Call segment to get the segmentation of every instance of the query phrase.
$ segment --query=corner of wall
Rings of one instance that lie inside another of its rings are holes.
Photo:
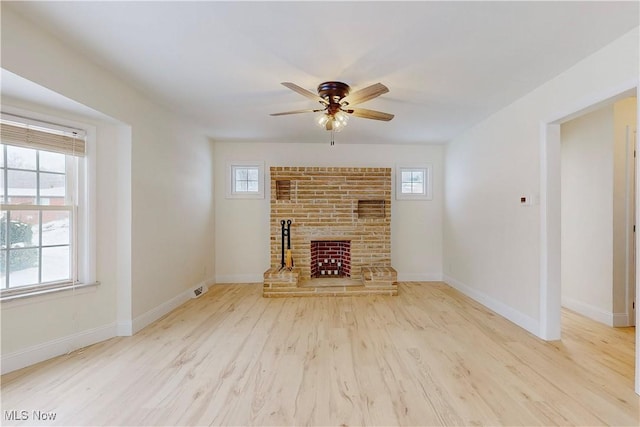
[[[476,289],[449,276],[444,276],[444,282],[503,317],[538,337],[540,328],[539,321],[528,316]]]

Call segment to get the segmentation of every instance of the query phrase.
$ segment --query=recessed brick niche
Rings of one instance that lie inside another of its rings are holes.
[[[391,168],[289,167],[270,167],[270,174],[270,259],[271,267],[264,275],[264,296],[273,296],[397,294],[396,272],[391,266]],[[281,220],[291,220],[291,247],[294,263],[293,271],[281,270]],[[349,249],[348,260],[322,255],[312,260],[312,241],[319,247],[332,242],[329,246],[334,250],[334,242]],[[324,259],[337,266],[324,265]],[[341,262],[340,272],[333,273]],[[321,286],[315,281],[323,281]]]

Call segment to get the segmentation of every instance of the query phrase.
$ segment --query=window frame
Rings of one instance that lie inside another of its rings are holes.
[[[229,199],[264,199],[265,178],[264,173],[265,166],[264,162],[256,161],[233,161],[227,163],[226,186],[225,196]],[[258,173],[258,191],[236,191],[236,170],[245,168],[250,169],[257,169]]]
[[[70,231],[70,257],[73,264],[70,268],[71,279],[0,289],[0,301],[4,303],[9,301],[56,292],[94,286],[100,284],[96,280],[96,199],[95,194],[96,186],[95,163],[96,128],[93,126],[35,112],[8,107],[1,113],[2,117],[15,122],[19,121],[29,125],[33,125],[58,131],[83,132],[85,140],[86,152],[83,157],[73,155],[75,166],[71,175],[68,167],[65,172],[67,190],[72,180],[75,187],[75,199],[71,201],[70,209],[51,207],[47,205],[9,205],[3,204],[3,207],[12,206],[11,210],[20,210],[28,206],[30,210],[43,211],[60,209],[70,211],[70,221],[74,230]],[[44,247],[40,241],[38,248]],[[43,151],[48,151],[37,148],[33,148]]]
[[[419,164],[404,164],[396,165],[396,172],[395,176],[396,186],[396,200],[433,200],[433,192],[432,165],[421,163]],[[420,193],[404,193],[402,190],[402,172],[417,172],[419,171],[423,173],[423,191]]]

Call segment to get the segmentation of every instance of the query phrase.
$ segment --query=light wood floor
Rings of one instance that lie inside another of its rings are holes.
[[[563,315],[563,342],[543,342],[442,283],[401,283],[398,297],[364,297],[263,299],[261,285],[217,285],[198,300],[192,300],[131,338],[116,338],[2,377],[2,409],[55,411],[57,425],[504,425],[640,425],[639,398],[633,391],[634,328],[611,329],[567,311]]]

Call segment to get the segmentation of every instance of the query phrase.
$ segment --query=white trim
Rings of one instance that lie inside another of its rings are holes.
[[[78,278],[82,281],[88,283],[97,281],[97,230],[98,226],[97,219],[97,130],[95,126],[86,125],[86,155],[84,159],[84,165],[79,165],[78,202],[78,212],[76,224],[78,231],[77,249],[80,255],[77,259],[77,270]]]
[[[133,321],[124,320],[116,322],[117,336],[131,336],[138,332],[144,328],[180,306],[192,298],[192,290],[200,286],[207,288],[211,287],[215,282],[211,279],[206,279],[171,299],[160,305],[133,319]]]
[[[398,282],[438,282],[443,280],[443,275],[440,273],[411,274],[409,274],[398,272],[397,277]]]
[[[524,314],[482,292],[475,289],[453,278],[445,275],[444,282],[488,308],[503,317],[533,334],[537,335],[539,328],[539,321]]]
[[[403,163],[395,165],[395,199],[400,201],[415,200],[433,200],[433,165],[426,163]],[[424,193],[414,194],[402,193],[402,172],[405,170],[420,170],[424,171]]]
[[[615,327],[628,326],[628,316],[624,313],[613,313],[594,306],[585,302],[566,297],[562,297],[562,306],[573,311],[591,319],[609,326]]]
[[[632,311],[635,315],[634,323],[636,335],[635,336],[635,383],[634,388],[636,394],[640,395],[640,311],[637,307]],[[637,303],[640,292],[640,274],[638,274],[640,263],[640,232],[635,232],[635,260],[634,265],[636,270],[634,287],[635,286],[634,304]],[[635,184],[635,216],[634,221],[636,225],[640,225],[640,210],[639,206],[640,200],[639,194],[640,190],[640,156],[636,155],[635,160],[636,179]],[[638,146],[637,137],[637,130],[640,123],[640,99],[637,92],[640,87],[640,80],[636,84],[636,96],[637,100],[636,111],[636,147]]]
[[[244,284],[261,283],[265,280],[263,274],[234,274],[230,275],[215,275],[215,284]]]
[[[61,283],[55,283],[43,284],[35,286],[10,288],[2,290],[17,291],[14,293],[5,293],[0,296],[0,304],[19,299],[30,298],[37,296],[53,293],[66,291],[70,291],[74,292],[87,287],[99,286],[101,282],[87,283],[82,283],[65,282]]]
[[[97,126],[85,122],[63,118],[54,114],[38,112],[26,109],[4,105],[1,114],[22,118],[23,121],[27,117],[35,123],[42,123],[63,129],[83,130],[85,132],[86,156],[77,159],[76,177],[77,181],[77,188],[75,192],[77,199],[73,202],[78,208],[76,219],[76,235],[78,239],[74,244],[78,255],[75,260],[77,264],[75,269],[78,276],[78,281],[82,283],[96,283],[97,233],[97,172],[96,168],[97,158],[96,152],[97,146]]]
[[[180,306],[191,298],[188,290],[177,295],[171,299],[133,319],[132,326],[132,332],[135,334],[144,328]],[[126,322],[121,325],[126,326]]]
[[[2,300],[1,303],[2,310],[4,310],[24,305],[35,304],[39,304],[44,302],[62,298],[68,298],[84,294],[97,292],[100,282],[78,286],[74,286],[62,289],[58,288],[53,289],[51,292],[47,292],[24,296],[16,298]]]
[[[115,213],[116,228],[114,237],[116,241],[116,317],[118,336],[133,336],[132,311],[132,206],[132,174],[131,170],[132,158],[132,127],[127,125],[123,125],[116,128],[116,134],[117,175],[115,181],[118,198],[118,207]]]
[[[560,247],[559,243],[560,237],[560,181],[559,124],[634,93],[638,95],[639,80],[635,78],[621,84],[587,96],[569,108],[541,122],[540,131],[540,181],[541,189],[540,212],[540,330],[538,336],[547,340],[560,335]],[[635,363],[635,392],[640,395],[640,344],[640,329],[636,328]],[[636,177],[636,207],[639,201],[640,172]],[[640,274],[636,274],[636,295],[640,294]],[[636,250],[636,266],[640,265],[640,250]],[[640,209],[636,209],[636,224],[640,224]],[[636,247],[640,249],[640,233],[636,233]],[[640,324],[640,310],[636,310],[636,325]],[[636,156],[636,169],[640,161],[640,156]],[[640,123],[640,107],[636,118]]]
[[[116,332],[117,336],[132,336],[133,334],[133,325],[131,321],[120,321],[116,323]]]
[[[631,79],[619,85],[590,95],[585,97],[563,111],[553,114],[543,121],[546,124],[558,124],[569,121],[573,119],[593,111],[597,110],[605,105],[630,96],[636,96],[636,90],[639,84],[639,79]]]
[[[540,127],[540,203],[539,207],[540,223],[540,299],[539,303],[540,323],[540,330],[535,334],[544,340],[557,340],[561,338],[561,305],[560,301],[561,265],[560,261],[561,249],[561,236],[560,232],[561,222],[560,175],[560,125],[542,123]]]
[[[84,347],[112,338],[116,336],[116,323],[112,323],[105,325],[90,329],[50,341],[32,346],[25,349],[1,356],[1,373],[4,374],[50,359],[54,357],[70,353]]]
[[[226,164],[225,198],[230,199],[264,199],[265,195],[265,161],[231,161]],[[258,168],[258,192],[237,193],[234,189],[235,187],[235,177],[233,172],[235,167]]]
[[[625,285],[625,308],[627,323],[625,326],[634,326],[629,321],[633,319],[633,313],[632,302],[634,298],[635,283],[630,280],[636,275],[635,266],[635,260],[631,258],[635,244],[634,239],[635,233],[633,228],[635,224],[635,218],[633,215],[635,208],[635,154],[636,148],[635,139],[632,143],[631,136],[631,129],[629,125],[626,125],[625,134],[625,277],[624,281]]]
[[[626,327],[633,326],[629,321],[630,317],[627,313],[613,313],[612,316],[612,326],[615,327]]]

